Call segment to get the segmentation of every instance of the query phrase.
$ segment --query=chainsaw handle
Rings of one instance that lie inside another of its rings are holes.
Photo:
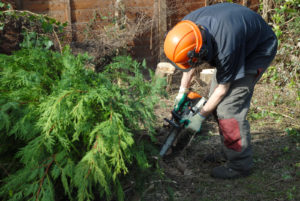
[[[171,113],[172,115],[172,119],[177,120],[175,121],[180,121],[181,120],[181,116],[174,110],[173,109]]]
[[[172,110],[171,115],[172,113],[172,119],[170,119],[164,118],[164,120],[174,127],[176,128],[180,128],[182,126],[180,125],[176,122],[180,122],[182,118],[181,117],[175,110]]]
[[[174,127],[179,129],[180,128],[180,124],[179,126],[174,120],[173,122],[173,119],[170,120],[166,118],[163,119],[168,122],[168,123]]]

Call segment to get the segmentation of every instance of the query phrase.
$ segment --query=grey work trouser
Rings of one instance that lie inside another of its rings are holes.
[[[225,97],[222,100],[217,107],[216,112],[217,117],[219,126],[219,130],[221,138],[222,148],[222,152],[227,160],[229,161],[228,166],[233,169],[240,170],[247,170],[251,169],[253,165],[252,152],[250,131],[250,127],[249,123],[246,119],[254,89],[255,85],[260,78],[262,73],[253,74],[248,74],[243,78],[233,81],[230,86],[229,90]],[[211,83],[210,94],[211,94],[215,88],[217,84],[215,75]]]

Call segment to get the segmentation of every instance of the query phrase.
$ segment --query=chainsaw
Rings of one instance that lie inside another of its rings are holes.
[[[172,115],[171,119],[164,118],[164,120],[168,123],[170,127],[170,131],[160,151],[159,156],[163,157],[168,150],[169,150],[170,146],[175,146],[175,144],[180,136],[181,133],[187,125],[188,122],[185,120],[199,112],[206,102],[206,99],[199,94],[195,92],[189,92],[180,103],[179,103],[177,107],[173,109],[171,113]]]

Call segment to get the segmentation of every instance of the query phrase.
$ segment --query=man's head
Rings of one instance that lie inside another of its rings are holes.
[[[175,25],[172,30],[170,30],[165,39],[164,46],[164,51],[166,55],[180,70],[187,71],[196,66],[202,63],[202,60],[206,53],[203,47],[203,36],[198,26],[194,23],[192,21],[184,20]]]

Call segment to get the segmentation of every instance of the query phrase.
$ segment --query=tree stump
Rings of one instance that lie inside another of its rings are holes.
[[[211,81],[215,71],[215,69],[205,69],[201,71],[200,76],[201,82],[202,80],[205,84],[209,85]]]
[[[175,70],[175,68],[171,63],[167,62],[161,62],[159,63],[158,64],[155,72],[155,76],[160,78],[167,77],[167,86],[166,90],[167,92],[170,91],[172,82],[172,75],[174,74]]]

